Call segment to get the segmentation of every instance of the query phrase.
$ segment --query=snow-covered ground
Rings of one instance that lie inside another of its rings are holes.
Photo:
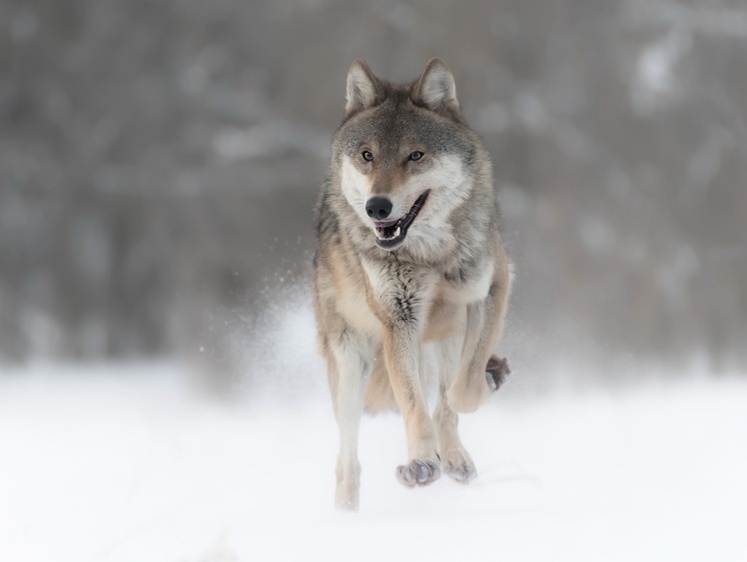
[[[395,466],[405,460],[403,427],[396,415],[364,419],[360,451],[363,469],[360,513],[338,514],[332,507],[336,429],[327,396],[321,391],[282,402],[277,392],[229,404],[212,402],[191,392],[179,367],[172,364],[87,367],[39,367],[0,376],[0,561],[61,561],[212,562],[282,560],[481,560],[620,561],[747,560],[747,376],[646,384],[621,390],[601,390],[536,397],[512,394],[510,385],[478,413],[461,418],[462,435],[481,473],[468,487],[443,478],[429,488],[406,490],[394,478]]]

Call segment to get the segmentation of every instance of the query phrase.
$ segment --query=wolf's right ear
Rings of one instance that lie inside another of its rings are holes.
[[[352,64],[348,72],[347,79],[346,98],[347,102],[345,108],[347,117],[357,112],[372,106],[379,102],[382,95],[382,85],[362,59],[356,59]]]

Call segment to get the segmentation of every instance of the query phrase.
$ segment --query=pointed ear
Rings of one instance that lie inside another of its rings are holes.
[[[372,106],[378,102],[382,96],[382,87],[380,82],[373,74],[365,62],[361,59],[356,59],[351,65],[347,77],[346,98],[347,102],[345,108],[347,116]]]
[[[434,111],[444,107],[458,111],[459,107],[454,79],[449,67],[440,58],[433,58],[428,61],[424,70],[420,77],[415,83],[411,95],[413,102],[426,107]]]

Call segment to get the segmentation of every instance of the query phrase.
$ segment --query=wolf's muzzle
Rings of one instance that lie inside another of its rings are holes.
[[[376,237],[376,242],[380,248],[388,250],[394,249],[401,244],[404,240],[410,227],[424,206],[430,192],[430,190],[426,190],[417,199],[407,214],[398,220],[394,221],[374,221]]]

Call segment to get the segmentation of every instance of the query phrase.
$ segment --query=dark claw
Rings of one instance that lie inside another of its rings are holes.
[[[427,485],[439,478],[441,473],[440,467],[435,463],[431,461],[416,460],[411,461],[408,465],[399,466],[396,473],[398,478],[402,484],[408,487],[413,487],[417,485]]]
[[[416,464],[417,481],[420,483],[425,482],[429,475],[429,471],[428,467],[424,464]]]

